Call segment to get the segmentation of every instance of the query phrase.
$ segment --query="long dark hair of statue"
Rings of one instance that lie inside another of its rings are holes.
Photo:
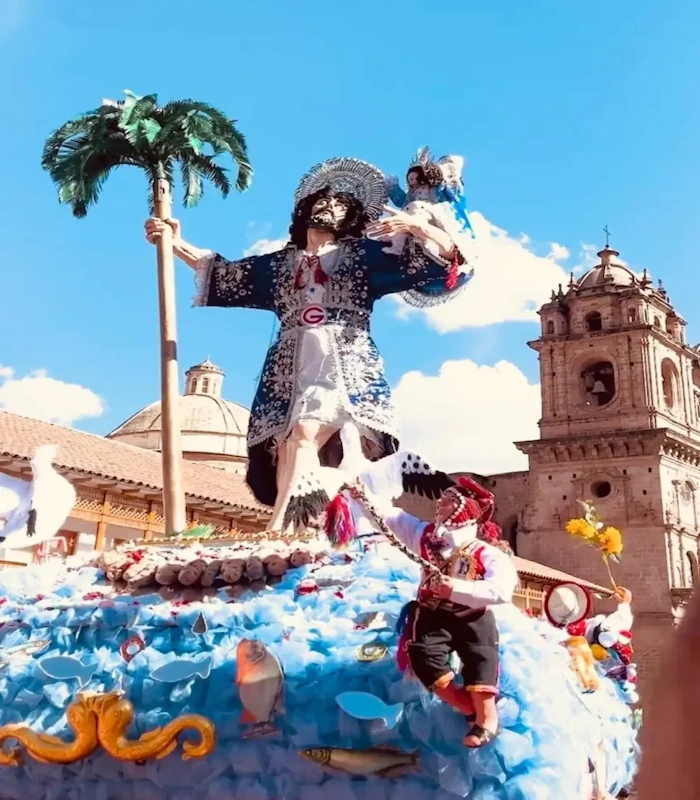
[[[297,247],[302,249],[306,247],[308,222],[313,207],[320,198],[334,198],[344,200],[348,205],[348,211],[344,221],[340,224],[337,234],[338,239],[349,237],[360,238],[369,222],[369,218],[359,200],[347,193],[335,191],[329,187],[320,190],[306,197],[299,202],[294,210],[289,231],[291,243]]]

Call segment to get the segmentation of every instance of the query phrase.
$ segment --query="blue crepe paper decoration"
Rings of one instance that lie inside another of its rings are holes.
[[[130,736],[137,736],[185,713],[201,713],[216,725],[217,747],[206,759],[183,762],[178,753],[140,765],[120,763],[100,751],[84,761],[62,766],[39,764],[28,757],[20,768],[0,767],[0,796],[5,800],[190,800],[326,800],[449,800],[460,796],[466,800],[553,800],[578,796],[583,763],[603,730],[608,758],[608,790],[613,794],[630,783],[636,768],[637,748],[631,713],[614,681],[604,679],[600,690],[581,701],[567,680],[568,664],[565,650],[542,639],[534,622],[524,617],[499,622],[501,657],[500,713],[503,732],[493,743],[472,753],[460,744],[466,730],[464,719],[397,671],[394,659],[398,638],[392,630],[381,636],[391,653],[379,662],[359,663],[356,658],[358,648],[378,633],[355,629],[355,619],[377,609],[396,619],[415,593],[419,569],[401,557],[389,561],[369,552],[350,567],[358,579],[339,596],[327,590],[295,600],[295,588],[311,569],[290,570],[270,592],[243,595],[236,603],[217,602],[175,607],[154,595],[86,601],[105,584],[99,569],[71,570],[56,563],[0,572],[0,623],[21,622],[23,627],[3,626],[2,648],[24,645],[34,638],[52,642],[45,658],[68,656],[96,665],[90,688],[107,692],[121,684],[136,710]],[[38,667],[39,658],[10,661],[0,672],[0,724],[23,722],[35,731],[70,738],[64,711],[77,694],[74,680],[49,680]],[[242,637],[261,641],[281,662],[285,676],[285,716],[278,718],[279,736],[246,742],[239,719],[242,709],[234,681],[236,648]],[[422,771],[396,780],[366,779],[331,773],[300,757],[299,750],[321,746],[360,749],[389,746],[408,752],[420,751]],[[394,729],[348,716],[335,700],[345,692],[368,692],[390,707],[403,703],[403,713]],[[152,679],[152,673],[179,659],[198,669],[210,661],[209,678],[165,683]],[[146,648],[126,664],[119,653],[122,635],[136,616]],[[207,635],[193,635],[192,627],[200,613],[207,622]],[[348,566],[338,565],[338,575],[346,576]],[[31,601],[39,592],[45,596],[41,603]]]

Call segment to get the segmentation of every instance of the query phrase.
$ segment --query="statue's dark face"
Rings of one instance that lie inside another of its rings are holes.
[[[331,197],[320,197],[314,204],[311,210],[308,222],[308,226],[323,229],[335,233],[339,231],[348,214],[349,208],[348,202],[344,198],[329,196]]]
[[[353,238],[361,237],[369,219],[361,204],[353,195],[326,188],[306,197],[299,201],[295,207],[290,228],[290,242],[301,249],[307,246],[307,233],[310,227],[330,231],[336,239],[348,237]]]

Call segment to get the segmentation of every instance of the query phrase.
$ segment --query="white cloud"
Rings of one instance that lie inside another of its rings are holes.
[[[568,259],[570,255],[570,251],[564,246],[557,243],[551,243],[550,248],[549,258],[555,261],[562,261]]]
[[[262,255],[275,252],[286,246],[288,242],[288,238],[272,239],[267,239],[263,238],[258,240],[243,252],[243,256],[248,257],[256,255]]]
[[[405,373],[393,393],[396,406],[402,448],[414,449],[437,466],[448,471],[470,471],[487,474],[527,469],[527,458],[514,447],[513,442],[539,438],[537,423],[541,413],[540,386],[529,382],[519,368],[507,361],[501,361],[492,366],[480,365],[466,359],[444,362],[438,375],[425,375],[417,371]]]
[[[5,379],[0,385],[0,409],[10,412],[63,425],[71,425],[80,419],[100,416],[105,409],[102,399],[89,389],[78,384],[69,383],[49,377],[45,370],[37,370],[23,377],[16,378],[12,369],[8,367],[0,367],[0,379]]]
[[[570,257],[569,249],[555,242],[549,243],[546,255],[540,255],[533,250],[530,238],[526,235],[512,236],[489,221],[480,212],[473,212],[470,216],[476,239],[475,275],[465,291],[452,302],[435,308],[420,310],[410,307],[397,297],[400,317],[404,318],[417,313],[425,314],[432,327],[441,332],[446,332],[504,322],[536,320],[539,307],[549,299],[552,291],[562,284],[566,287],[571,268],[561,263]]]

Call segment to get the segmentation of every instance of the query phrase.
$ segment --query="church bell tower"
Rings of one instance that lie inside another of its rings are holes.
[[[618,252],[607,245],[598,254],[600,262],[578,281],[572,276],[566,291],[560,286],[541,309],[541,336],[529,344],[539,355],[542,402],[539,439],[517,445],[529,457],[529,501],[523,515],[523,535],[519,537],[519,554],[605,585],[610,583],[598,553],[563,533],[567,519],[582,515],[577,500],[592,500],[606,523],[621,528],[624,544],[621,565],[613,565],[617,583],[632,590],[637,618],[635,629],[650,653],[661,646],[653,641],[682,610],[698,574],[698,535],[700,531],[700,351],[686,344],[684,320],[676,312],[660,281],[655,287],[645,269],[640,275],[621,262]]]

